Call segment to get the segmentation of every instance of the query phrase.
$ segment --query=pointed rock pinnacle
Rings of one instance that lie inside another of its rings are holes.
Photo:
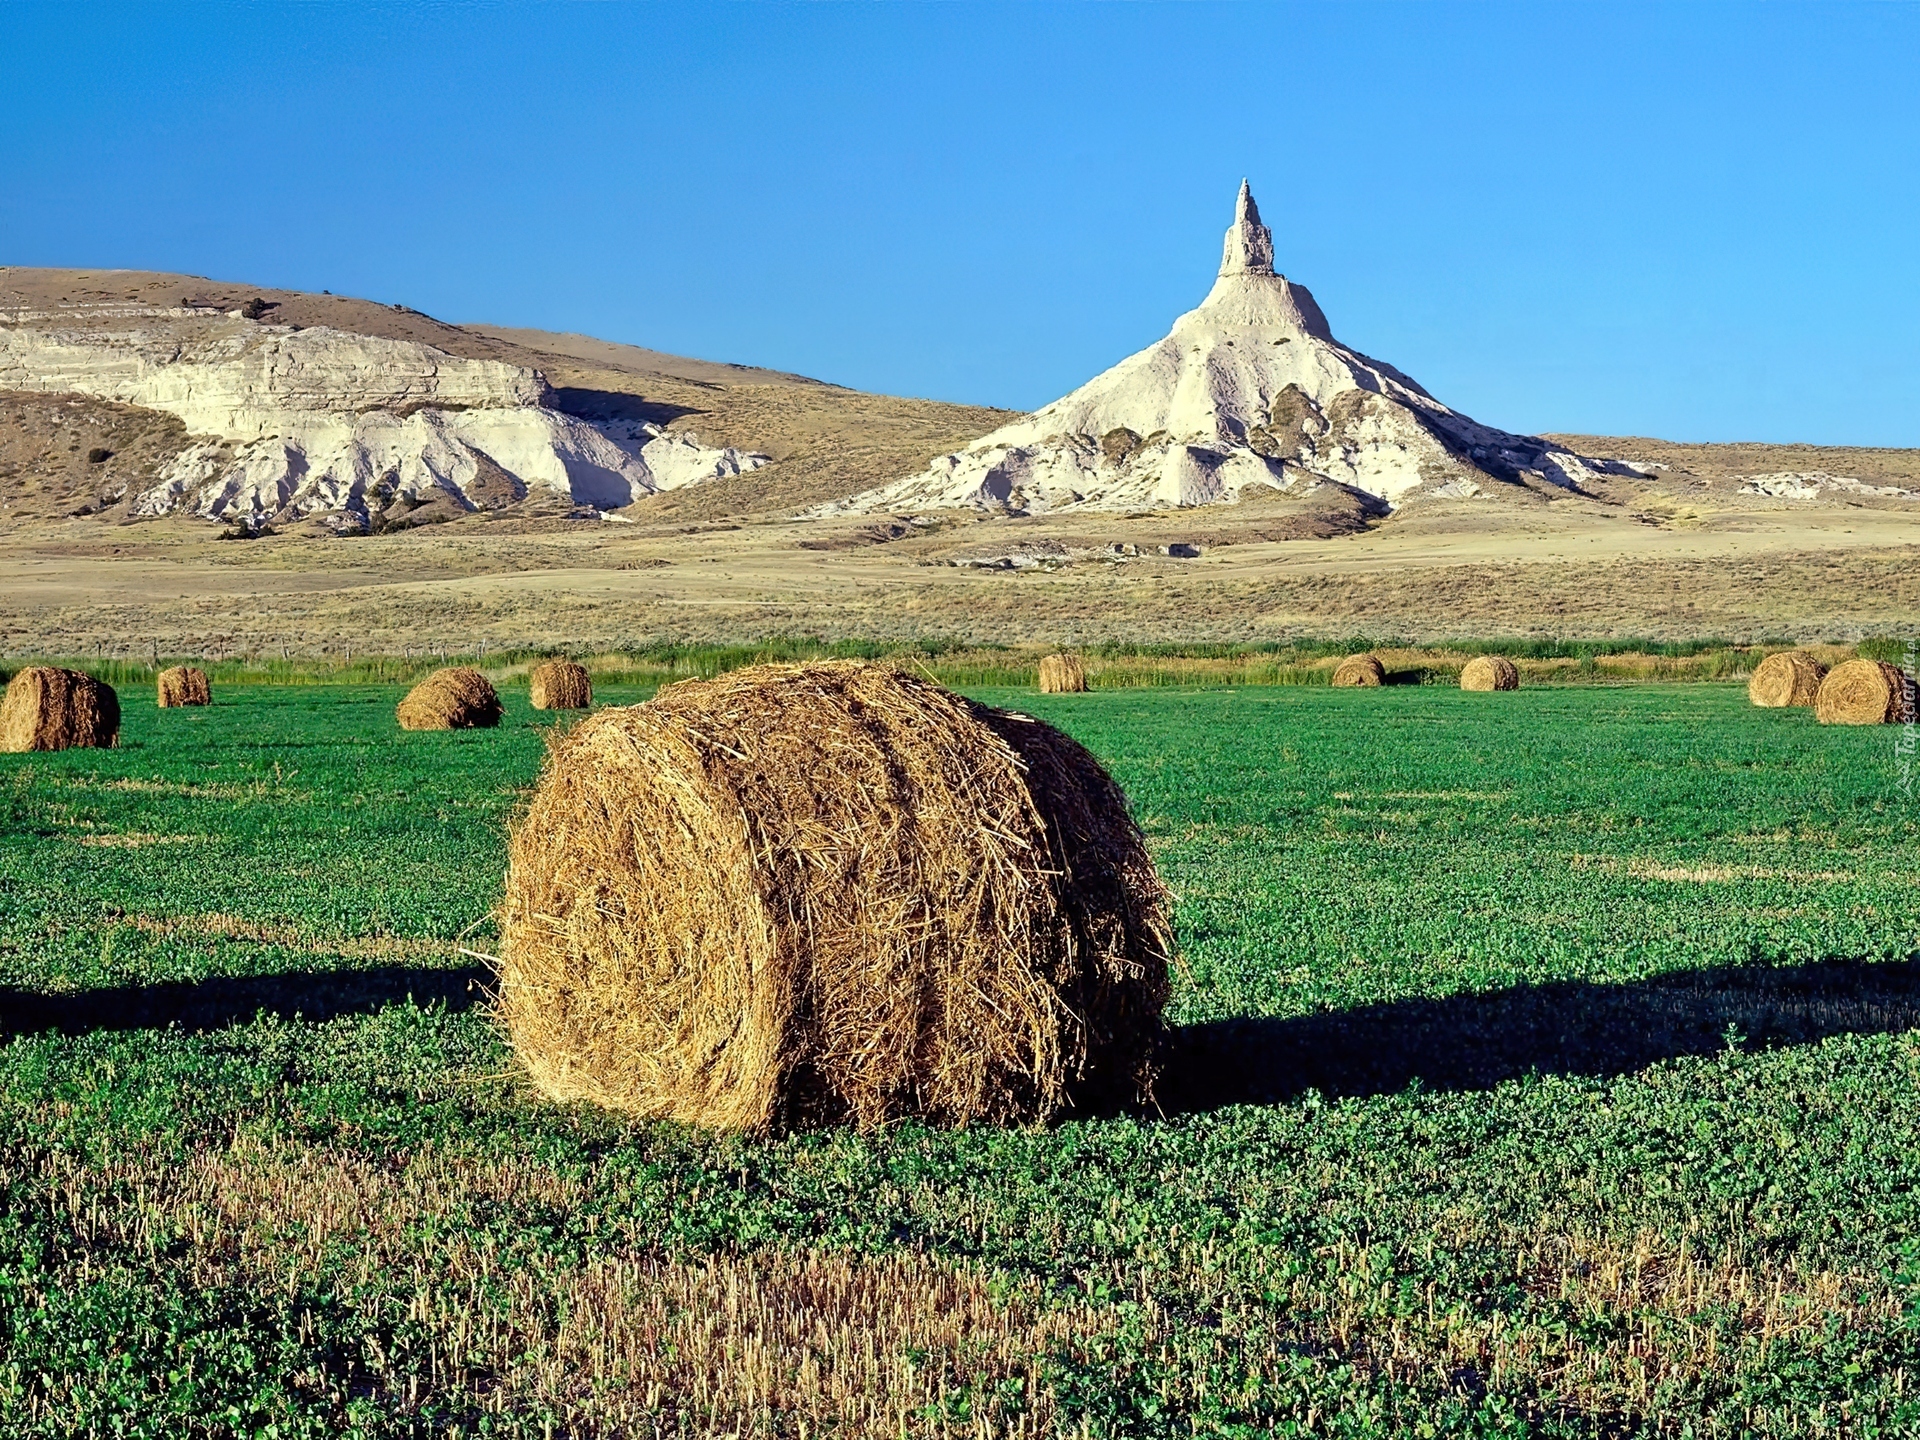
[[[1274,274],[1272,237],[1270,229],[1262,223],[1247,181],[1243,179],[1237,198],[1235,221],[1226,234],[1220,275],[1249,274]]]

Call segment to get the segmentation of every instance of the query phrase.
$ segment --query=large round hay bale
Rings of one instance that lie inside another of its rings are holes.
[[[543,663],[532,672],[530,683],[530,700],[534,709],[584,709],[592,706],[592,690],[590,676],[584,667],[573,661],[556,659]]]
[[[204,671],[193,667],[172,667],[160,672],[157,682],[157,705],[161,708],[211,705],[210,681]]]
[[[116,745],[120,722],[120,705],[114,687],[81,672],[46,666],[32,666],[19,671],[9,684],[0,705],[0,751],[21,752],[90,747],[108,748]]]
[[[909,1115],[944,1124],[1037,1121],[1077,1104],[1150,1098],[1157,1064],[1171,942],[1164,890],[1118,788],[1080,745],[1032,718],[991,709],[886,666],[851,661],[754,667],[668,687],[644,705],[600,711],[555,738],[531,806],[512,834],[502,925],[498,1010],[535,1085],[549,1096],[721,1128],[760,1131],[841,1122],[870,1128]]]
[[[1341,660],[1334,672],[1330,682],[1333,686],[1354,687],[1375,687],[1384,685],[1386,676],[1384,667],[1377,657],[1370,653],[1347,656]]]
[[[1462,690],[1480,692],[1511,691],[1519,689],[1519,673],[1516,665],[1504,656],[1480,655],[1470,659],[1461,671],[1459,685]]]
[[[1826,668],[1805,651],[1776,652],[1766,657],[1755,670],[1749,681],[1749,697],[1752,704],[1763,707],[1811,706],[1815,703]]]
[[[501,717],[501,703],[493,686],[480,671],[466,667],[452,667],[435,671],[413,688],[398,705],[396,713],[401,728],[412,730],[431,730],[496,726]]]
[[[1817,721],[1823,724],[1868,724],[1901,723],[1914,717],[1914,694],[1912,683],[1900,668],[1888,663],[1865,659],[1854,659],[1833,667],[1820,684],[1815,703]]]
[[[1057,653],[1044,656],[1038,666],[1038,688],[1041,693],[1081,693],[1089,690],[1084,663],[1078,655]]]

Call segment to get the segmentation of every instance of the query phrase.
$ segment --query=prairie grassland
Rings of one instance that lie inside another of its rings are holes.
[[[904,644],[929,635],[964,644],[1271,644],[1356,630],[1429,644],[1482,635],[1526,640],[1553,636],[1834,640],[1903,634],[1920,607],[1920,554],[1909,515],[1887,511],[1732,514],[1699,531],[1554,510],[1545,516],[1431,517],[1339,539],[1209,543],[1196,559],[1159,555],[1156,546],[1229,521],[1258,533],[1258,515],[1012,520],[929,528],[906,538],[824,550],[872,526],[775,516],[735,520],[503,521],[482,516],[355,540],[287,533],[245,543],[222,542],[206,523],[175,519],[120,527],[67,519],[0,535],[0,652],[147,656],[150,647],[211,657],[401,653],[411,647],[530,649],[559,636],[601,650],[792,635]],[[1054,548],[1081,556],[1010,571],[961,561]],[[1145,552],[1122,562],[1096,558],[1117,543]]]
[[[1176,1049],[1158,1109],[1032,1129],[728,1138],[540,1103],[486,1015],[486,967],[507,822],[536,773],[547,725],[512,688],[499,731],[408,734],[393,726],[394,685],[221,687],[206,711],[130,705],[120,750],[0,757],[0,1431],[10,1435],[489,1435],[1900,1434],[1920,1425],[1920,830],[1889,731],[1820,729],[1804,712],[1753,711],[1735,685],[1551,686],[1491,697],[1438,688],[1139,688],[1060,697],[982,690],[1070,729],[1122,780],[1177,897]],[[603,700],[642,697],[604,675]]]

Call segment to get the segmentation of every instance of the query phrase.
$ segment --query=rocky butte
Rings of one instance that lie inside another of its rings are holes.
[[[415,505],[445,496],[461,509],[493,508],[541,492],[604,512],[659,491],[754,469],[766,456],[704,447],[688,436],[629,421],[592,422],[552,408],[552,393],[540,372],[500,362],[452,356],[428,344],[330,329],[261,323],[241,310],[82,303],[44,311],[0,311],[0,390],[85,394],[176,415],[193,440],[128,507],[135,517],[180,510],[249,527],[312,516],[340,530],[366,529],[373,516],[398,502]]]
[[[1273,238],[1243,180],[1217,278],[1202,305],[1178,318],[1169,334],[1066,396],[977,440],[964,450],[935,458],[923,473],[817,508],[813,514],[971,509],[1030,514],[1075,509],[1124,510],[1196,506],[1241,499],[1255,486],[1294,496],[1337,485],[1380,514],[1424,495],[1462,500],[1512,486],[1571,492],[1595,476],[1640,474],[1623,462],[1582,457],[1549,442],[1492,429],[1448,408],[1404,373],[1338,343],[1311,292],[1274,269]]]

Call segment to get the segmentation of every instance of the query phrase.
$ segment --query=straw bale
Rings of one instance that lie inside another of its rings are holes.
[[[1370,653],[1345,656],[1335,670],[1330,683],[1335,686],[1374,687],[1385,685],[1385,669],[1377,657]]]
[[[1084,663],[1078,655],[1058,653],[1042,657],[1038,672],[1038,688],[1041,693],[1086,693],[1088,686]]]
[[[211,704],[210,683],[205,671],[192,667],[172,667],[160,672],[157,682],[157,705],[161,708],[189,706],[205,706]]]
[[[497,725],[501,717],[501,704],[493,686],[481,672],[467,667],[453,667],[435,671],[413,688],[398,705],[396,713],[402,729],[427,730],[484,727]]]
[[[530,683],[531,706],[536,709],[584,709],[592,706],[591,678],[584,667],[573,661],[557,659],[544,662],[532,672]]]
[[[1030,717],[989,709],[887,666],[845,661],[761,666],[668,687],[646,705],[600,711],[553,739],[538,791],[512,836],[502,920],[499,1014],[536,1086],[550,1097],[753,1133],[843,1122],[869,1129],[908,1115],[943,1124],[1041,1121],[1073,1106],[1150,1099],[1158,1062],[1171,942],[1165,893],[1119,789],[1084,748]]]
[[[1817,720],[1823,724],[1867,724],[1900,723],[1916,718],[1913,682],[1896,665],[1867,659],[1854,659],[1833,667],[1821,682],[1815,704]]]
[[[108,748],[116,745],[120,722],[120,705],[114,687],[81,672],[44,666],[23,668],[9,683],[0,706],[0,751],[15,752],[42,751],[89,747]]]
[[[1511,660],[1501,656],[1481,655],[1470,659],[1461,671],[1459,686],[1462,690],[1485,692],[1518,690],[1520,677],[1517,667]]]
[[[1752,704],[1763,707],[1814,706],[1826,669],[1813,656],[1803,651],[1775,653],[1766,657],[1755,670],[1749,681],[1749,697]]]

